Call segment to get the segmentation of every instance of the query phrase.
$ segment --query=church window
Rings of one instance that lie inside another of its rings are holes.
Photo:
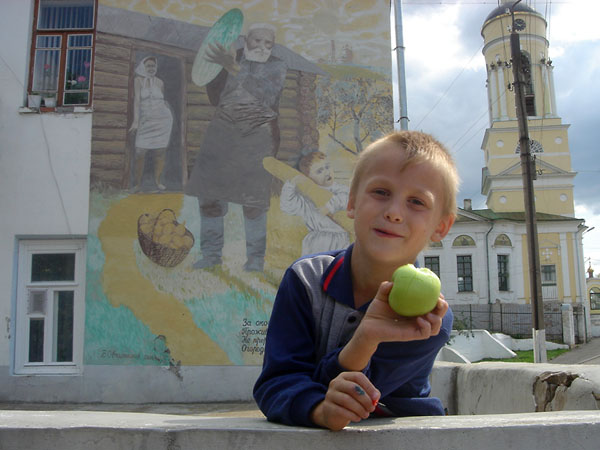
[[[496,237],[494,244],[494,246],[499,247],[499,246],[504,247],[512,247],[512,243],[509,237],[505,234],[501,234]]]
[[[541,277],[542,285],[549,286],[556,285],[556,268],[553,264],[551,265],[541,265]]]
[[[470,236],[466,235],[460,235],[455,239],[453,243],[453,247],[465,247],[476,246],[475,241]]]
[[[522,69],[524,86],[525,106],[527,116],[536,116],[535,101],[535,97],[533,85],[532,68],[529,56],[525,52],[521,52],[521,65]]]
[[[600,313],[600,288],[594,287],[592,287],[589,293],[590,297],[590,308],[593,312],[598,313]]]
[[[432,271],[439,277],[440,277],[440,260],[439,256],[425,256],[424,261],[425,267]]]
[[[473,291],[473,280],[472,263],[472,259],[471,255],[457,255],[457,270],[458,292],[469,292]]]
[[[498,269],[498,287],[499,291],[508,291],[509,289],[509,255],[497,255]]]
[[[530,151],[532,154],[535,153],[543,153],[544,151],[542,144],[535,140],[530,140]],[[515,149],[515,153],[518,154],[520,153],[520,143],[517,143],[517,145]]]

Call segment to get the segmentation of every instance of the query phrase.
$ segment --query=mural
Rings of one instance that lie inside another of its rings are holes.
[[[279,280],[290,263],[303,254],[347,246],[353,240],[352,223],[344,214],[353,160],[367,144],[393,128],[390,74],[389,3],[383,0],[299,0],[291,2],[256,1],[251,3],[230,0],[198,2],[190,0],[99,0],[94,69],[94,102],[86,308],[85,364],[169,365],[177,375],[180,365],[261,365],[266,329]]]

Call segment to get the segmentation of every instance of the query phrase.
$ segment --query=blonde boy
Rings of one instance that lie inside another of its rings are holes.
[[[447,151],[438,141],[425,133],[404,131],[393,133],[371,144],[359,157],[351,184],[347,210],[348,216],[354,219],[356,242],[346,249],[308,256],[295,262],[285,273],[276,298],[268,330],[263,370],[254,388],[255,400],[269,420],[296,425],[319,426],[337,430],[375,414],[399,416],[444,414],[440,399],[429,397],[430,388],[428,380],[436,354],[447,341],[452,325],[452,313],[441,295],[433,312],[416,318],[400,317],[387,305],[392,273],[398,266],[414,262],[422,249],[431,241],[441,241],[455,221],[458,178],[455,166]]]

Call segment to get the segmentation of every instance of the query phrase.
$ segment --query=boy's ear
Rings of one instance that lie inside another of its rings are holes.
[[[355,204],[354,196],[353,194],[349,194],[347,206],[347,216],[352,219],[354,219],[354,202]]]
[[[447,235],[455,221],[456,216],[452,214],[447,215],[443,216],[430,238],[431,241],[436,242],[440,241]]]

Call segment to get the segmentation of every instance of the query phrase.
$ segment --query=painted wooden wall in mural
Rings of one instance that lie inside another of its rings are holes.
[[[367,144],[392,128],[388,2],[360,0],[335,1],[321,0],[285,2],[259,1],[248,6],[238,1],[207,2],[155,0],[135,2],[100,0],[96,40],[87,282],[85,364],[224,365],[260,364],[269,316],[277,286],[285,268],[302,254],[346,246],[352,241],[352,225],[344,214],[353,160]]]

